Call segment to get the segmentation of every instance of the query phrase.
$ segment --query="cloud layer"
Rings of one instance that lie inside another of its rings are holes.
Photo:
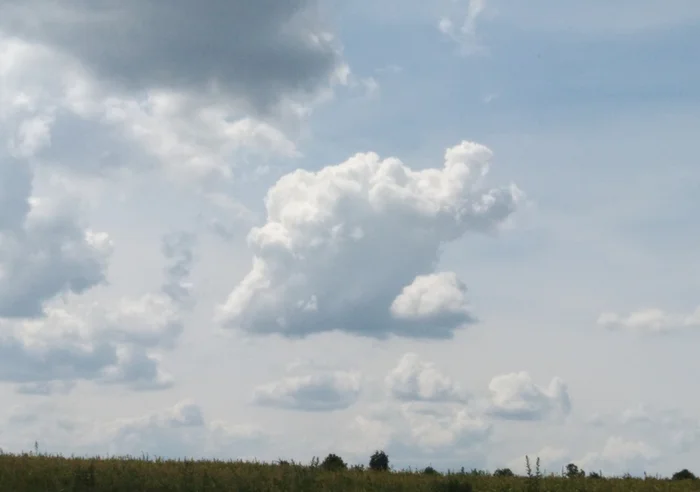
[[[0,29],[13,36],[51,46],[73,57],[105,83],[131,93],[151,89],[159,89],[205,94],[225,93],[232,100],[244,100],[257,110],[266,110],[290,96],[314,94],[319,88],[325,87],[341,65],[339,50],[315,13],[315,0],[245,2],[220,0],[209,3],[206,8],[184,1],[165,7],[160,2],[129,0],[117,4],[101,1],[89,3],[75,0],[48,5],[40,0],[31,1],[3,0],[0,4]]]

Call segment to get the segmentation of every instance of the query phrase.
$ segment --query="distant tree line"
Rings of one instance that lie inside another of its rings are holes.
[[[373,471],[386,472],[390,470],[389,456],[383,450],[377,450],[369,458],[368,466],[358,465],[349,466],[338,454],[330,453],[321,461],[317,458],[312,459],[311,466],[320,468],[329,471],[340,471],[349,470],[362,471],[366,469]],[[562,476],[573,479],[578,478],[600,479],[604,478],[602,471],[587,473],[573,463],[569,463],[562,469]],[[499,468],[490,473],[483,470],[473,469],[467,472],[463,466],[459,472],[448,471],[447,474],[490,475],[496,477],[515,477],[515,473],[509,468]],[[697,476],[685,468],[672,475],[671,480],[697,480]],[[536,478],[541,476],[539,469],[539,458],[537,459],[536,470],[531,470],[530,461],[526,456],[527,477]],[[441,475],[433,466],[428,466],[418,471],[427,475]],[[279,462],[284,465],[289,462]],[[622,477],[629,477],[628,474]]]

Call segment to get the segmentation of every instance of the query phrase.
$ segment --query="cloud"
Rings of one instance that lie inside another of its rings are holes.
[[[492,434],[493,427],[490,423],[463,406],[427,406],[417,403],[404,403],[397,408],[393,405],[374,410],[365,415],[357,415],[348,426],[348,434],[339,444],[341,449],[358,456],[369,453],[376,449],[383,449],[393,458],[403,462],[418,459],[429,460],[435,463],[457,459],[467,456],[471,459],[477,456],[472,454],[487,444]]]
[[[107,421],[80,419],[63,415],[60,410],[49,405],[33,408],[15,409],[10,417],[12,432],[4,433],[4,450],[12,452],[27,451],[26,445],[37,440],[45,452],[83,455],[144,456],[170,458],[204,458],[233,459],[253,457],[269,443],[267,434],[256,426],[208,420],[201,406],[191,399],[185,399],[170,407],[138,417]]]
[[[509,420],[541,420],[554,416],[565,416],[569,414],[571,406],[570,399],[566,385],[560,378],[553,378],[548,388],[543,388],[535,384],[527,372],[517,372],[494,377],[489,384],[489,389],[491,393],[491,401],[488,413],[499,418]]]
[[[5,156],[0,153],[0,201],[3,206],[0,212],[0,317],[13,318],[41,316],[46,302],[59,295],[71,293],[79,294],[105,282],[107,263],[112,251],[112,242],[106,233],[92,231],[82,225],[78,217],[79,210],[72,201],[45,197],[32,196],[32,185],[34,177],[30,164],[26,160]]]
[[[606,474],[620,475],[626,473],[637,475],[643,474],[648,466],[656,462],[660,457],[660,453],[654,448],[642,441],[636,440],[629,440],[616,436],[611,436],[606,442],[602,450],[588,453],[582,459],[573,461],[578,465],[588,471],[596,471],[601,470]]]
[[[427,452],[433,452],[446,449],[460,449],[477,445],[490,437],[492,429],[491,424],[478,417],[471,414],[467,409],[462,408],[443,414],[405,411],[406,418],[410,427],[411,445],[417,445]]]
[[[186,305],[191,305],[192,299],[192,284],[188,280],[192,270],[194,258],[194,250],[196,239],[194,234],[182,232],[178,232],[165,235],[162,239],[161,250],[164,257],[172,263],[166,267],[165,276],[165,281],[162,287],[162,292],[171,298],[174,302]]]
[[[274,157],[291,158],[299,154],[294,143],[300,124],[316,104],[329,97],[335,83],[347,83],[348,71],[331,36],[321,30],[321,21],[313,19],[311,2],[300,1],[288,6],[272,5],[265,14],[245,2],[220,2],[219,6],[194,12],[185,1],[164,10],[154,8],[155,3],[130,1],[115,7],[71,1],[48,7],[40,0],[27,2],[0,1],[0,104],[0,135],[7,137],[14,156],[39,155],[43,164],[97,176],[112,175],[125,170],[142,173],[153,169],[164,171],[168,177],[193,187],[220,188],[223,180],[232,180],[234,169],[244,168],[252,157],[261,166]],[[282,65],[272,63],[279,56],[285,57],[293,51],[299,55],[295,64],[288,57]],[[218,15],[232,9],[240,12],[223,20]],[[159,20],[148,27],[143,20],[160,14]],[[74,145],[74,135],[81,134],[81,146]],[[238,22],[248,22],[244,31],[235,27]],[[324,61],[328,54],[328,66],[309,61]],[[183,42],[189,49],[172,49]],[[254,36],[241,43],[241,34]],[[285,42],[279,45],[279,32]]]
[[[448,338],[472,318],[466,311],[463,285],[452,272],[433,275],[443,245],[471,232],[493,231],[514,212],[521,194],[517,187],[485,188],[483,183],[492,155],[489,148],[467,141],[446,150],[443,167],[413,171],[396,158],[381,159],[376,153],[357,154],[344,163],[328,166],[316,172],[298,170],[283,177],[268,191],[266,198],[267,222],[249,232],[248,243],[254,257],[252,269],[219,308],[217,319],[223,326],[258,335],[277,333],[287,337],[304,337],[312,334],[337,330],[368,337],[383,338],[389,335],[419,338]],[[434,286],[445,298],[426,292]]]
[[[335,371],[331,373],[289,377],[282,380],[257,387],[254,393],[254,401],[259,405],[287,409],[309,411],[331,411],[345,409],[353,405],[357,400],[361,390],[361,377],[356,373]]]
[[[22,384],[21,389],[38,393],[62,388],[61,384],[87,380],[103,383],[122,383],[135,389],[154,389],[168,387],[171,381],[158,367],[157,358],[149,352],[154,349],[172,347],[183,328],[177,311],[167,298],[149,295],[135,301],[126,300],[109,309],[99,304],[84,304],[74,303],[69,306],[55,305],[46,309],[45,317],[31,320],[14,320],[0,319],[0,380]]]
[[[16,383],[18,392],[28,394],[46,394],[70,392],[78,381],[91,381],[101,384],[121,384],[135,390],[159,390],[172,386],[173,378],[161,369],[160,351],[173,349],[184,329],[182,312],[189,304],[189,278],[193,256],[194,236],[182,232],[164,236],[162,252],[166,259],[164,284],[160,292],[147,294],[138,298],[126,298],[110,302],[89,302],[74,296],[50,301],[45,309],[31,319],[0,317],[0,380]]]
[[[115,4],[74,0],[49,5],[40,0],[4,0],[0,5],[0,32],[51,47],[76,59],[114,92],[120,90],[132,93],[153,89],[190,93],[222,93],[231,99],[243,99],[259,112],[269,109],[286,97],[312,95],[326,86],[343,66],[338,46],[319,18],[314,0],[295,0],[291,2],[264,0],[255,2],[216,0],[204,6],[181,0],[165,8],[157,1],[128,0]]]
[[[625,430],[633,434],[642,433],[649,444],[658,444],[665,449],[666,454],[691,451],[700,443],[700,421],[695,417],[689,417],[680,410],[671,408],[661,409],[644,404],[640,404],[625,409],[620,412],[598,413],[588,420],[589,424],[618,432]]]
[[[256,427],[244,425],[230,425],[223,422],[207,422],[201,407],[191,400],[185,400],[168,409],[135,419],[127,419],[114,422],[103,440],[109,447],[109,453],[113,455],[140,455],[145,454],[167,458],[206,458],[233,459],[254,455],[266,441],[266,435]]]
[[[436,274],[417,276],[411,284],[405,287],[392,303],[390,307],[390,311],[393,317],[400,320],[419,322],[431,326],[437,331],[444,331],[448,333],[456,327],[474,322],[476,320],[471,316],[466,294],[466,285],[452,272],[441,272]]]
[[[640,334],[664,334],[676,332],[685,329],[696,329],[700,328],[700,306],[693,313],[688,315],[672,314],[659,309],[646,309],[632,312],[627,315],[620,315],[608,312],[600,315],[597,321],[598,326],[600,326],[611,331],[621,331]]]
[[[406,353],[399,361],[396,367],[392,369],[385,379],[385,383],[393,397],[403,401],[431,401],[435,402],[466,401],[466,394],[459,385],[443,374],[431,363],[421,361],[415,353]]]
[[[479,18],[483,16],[487,8],[487,0],[466,0],[457,4],[461,7],[466,3],[466,12],[460,9],[460,14],[454,13],[447,16],[443,16],[438,23],[438,28],[442,34],[458,44],[463,54],[471,55],[485,52],[485,48],[480,44],[477,33],[477,25]]]

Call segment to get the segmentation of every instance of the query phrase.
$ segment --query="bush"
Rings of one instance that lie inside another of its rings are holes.
[[[580,478],[585,477],[585,471],[581,469],[578,468],[577,465],[573,464],[574,463],[569,463],[566,467],[565,476],[568,478]]]
[[[697,478],[694,474],[687,469],[683,469],[683,470],[677,472],[673,474],[672,479],[673,480],[693,480]]]
[[[500,477],[512,477],[515,475],[514,474],[511,469],[507,468],[499,468],[494,471],[493,476]]]
[[[432,466],[428,466],[423,470],[423,474],[430,475],[437,475],[439,474]]]
[[[369,465],[369,469],[376,471],[389,471],[389,458],[387,454],[383,451],[378,450],[373,453],[370,458]]]
[[[330,471],[339,471],[346,470],[347,466],[341,457],[332,453],[326,456],[326,457],[320,465],[323,470]]]

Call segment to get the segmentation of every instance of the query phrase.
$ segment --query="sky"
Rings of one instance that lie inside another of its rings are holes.
[[[567,462],[608,474],[669,474],[700,462],[700,397],[696,390],[700,336],[700,164],[696,145],[700,127],[700,6],[697,1],[415,0],[172,1],[167,8],[155,0],[92,1],[0,0],[0,448],[7,453],[38,449],[49,453],[307,461],[334,452],[350,463],[366,463],[376,449],[386,450],[394,467],[524,469],[525,455],[540,456],[544,470],[558,472]]]

